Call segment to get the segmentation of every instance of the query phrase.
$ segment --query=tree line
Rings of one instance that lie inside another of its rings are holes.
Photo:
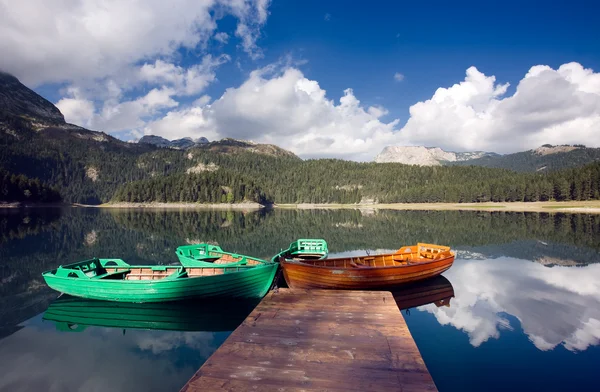
[[[61,202],[61,197],[58,191],[43,184],[38,178],[31,179],[24,175],[16,175],[0,168],[0,201],[5,202],[27,202],[31,203],[40,202]]]
[[[430,203],[443,202],[460,203],[483,202],[525,202],[554,200],[562,201],[600,199],[600,162],[577,168],[545,173],[519,173],[509,170],[478,167],[431,167],[411,166],[394,163],[363,163],[326,159],[302,161],[279,159],[248,154],[240,154],[233,156],[209,156],[205,163],[214,163],[221,168],[214,172],[197,175],[178,174],[144,180],[125,185],[116,192],[113,200],[119,201],[214,202],[231,202],[223,189],[232,188],[235,202],[246,199],[263,203],[363,203],[367,202],[390,203]],[[213,187],[213,191],[202,189]]]

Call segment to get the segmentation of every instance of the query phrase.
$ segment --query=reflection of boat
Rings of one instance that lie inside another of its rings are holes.
[[[272,258],[272,262],[278,262],[280,258],[298,260],[321,260],[326,258],[328,254],[328,249],[327,242],[322,239],[298,239],[290,244],[287,249],[283,250]]]
[[[414,246],[406,246],[391,254],[371,255],[320,260],[292,260],[281,257],[280,261],[285,279],[289,287],[305,289],[315,288],[332,289],[375,289],[388,288],[407,283],[427,279],[439,275],[451,267],[454,261],[454,253],[446,246],[420,243]]]
[[[224,251],[220,246],[204,243],[198,244],[181,246],[176,249],[176,254],[181,264],[185,267],[211,267],[215,265],[240,266],[252,266],[268,264],[269,262],[261,259],[239,254]]]
[[[102,327],[191,331],[231,331],[238,327],[258,303],[258,299],[216,299],[209,301],[184,301],[165,303],[118,303],[107,301],[90,300],[67,296],[62,296],[51,303],[44,314],[43,319],[55,322],[59,330],[81,331],[88,326],[98,326]]]
[[[119,259],[100,259],[96,258],[59,267],[42,274],[49,287],[63,293],[84,298],[125,302],[162,302],[182,300],[198,297],[229,297],[258,298],[264,296],[270,287],[278,267],[277,263],[267,262],[256,265],[243,265],[211,264],[204,266],[186,268],[182,266],[132,266]]]
[[[433,303],[438,307],[443,306],[450,306],[450,301],[454,296],[454,290],[452,285],[448,279],[443,276],[438,276],[431,279],[390,289],[398,306],[401,310],[420,306]]]

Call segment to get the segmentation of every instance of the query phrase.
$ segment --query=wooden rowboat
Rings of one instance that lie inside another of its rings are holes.
[[[48,286],[57,291],[74,296],[91,299],[138,303],[149,302],[167,302],[202,297],[262,298],[270,288],[278,267],[276,263],[266,262],[259,265],[215,265],[195,267],[171,266],[132,266],[120,259],[101,259],[96,258],[62,266],[42,274]]]
[[[236,266],[256,266],[268,264],[269,261],[249,256],[224,251],[220,246],[206,243],[182,246],[176,248],[176,254],[181,264],[185,267],[213,267],[216,265],[225,265],[229,267]]]
[[[378,255],[371,255],[320,260],[293,260],[282,257],[279,259],[286,282],[290,288],[311,289],[379,289],[388,288],[411,282],[427,279],[441,274],[452,266],[455,256],[449,247],[422,243],[412,246],[404,246],[394,253]]]

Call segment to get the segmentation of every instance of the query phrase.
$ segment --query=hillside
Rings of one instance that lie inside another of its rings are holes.
[[[219,161],[218,156],[231,154],[240,155],[244,154],[279,157],[294,160],[300,160],[293,154],[276,146],[226,139],[209,143],[205,140],[197,140],[193,146],[183,151],[185,139],[171,142],[177,149],[157,147],[147,143],[130,143],[122,141],[102,132],[93,131],[65,122],[64,117],[54,105],[25,86],[11,75],[0,72],[0,168],[16,175],[24,175],[32,179],[38,179],[41,184],[59,189],[64,201],[88,204],[97,204],[110,200],[119,186],[124,183],[177,173],[195,173],[202,170],[204,163]]]
[[[600,148],[590,148],[578,145],[574,146],[563,145],[559,146],[548,145],[544,145],[536,149],[505,155],[486,156],[466,161],[456,162],[447,162],[446,165],[455,165],[466,166],[470,165],[506,169],[521,172],[529,172],[550,171],[581,166],[594,162],[600,161]]]

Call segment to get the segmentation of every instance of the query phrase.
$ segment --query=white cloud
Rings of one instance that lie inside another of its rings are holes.
[[[28,85],[36,85],[52,82],[77,82],[96,79],[111,78],[128,73],[130,68],[139,62],[160,57],[174,56],[180,48],[193,49],[204,47],[217,28],[216,20],[230,14],[238,19],[238,28],[243,48],[254,56],[261,51],[255,43],[260,35],[260,29],[267,21],[269,1],[261,0],[179,0],[167,2],[160,0],[134,0],[130,1],[110,0],[66,0],[49,2],[42,0],[22,1],[0,0],[0,52],[4,54],[0,59],[0,68],[15,75]]]
[[[505,97],[509,84],[498,84],[494,76],[487,76],[473,67],[469,68],[464,81],[449,88],[439,88],[429,100],[411,106],[409,120],[400,133],[399,141],[406,144],[439,146],[451,150],[485,150],[499,152],[514,152],[537,147],[543,144],[583,144],[600,148],[600,74],[584,68],[579,63],[567,63],[555,70],[547,66],[533,66],[519,83],[513,95]]]
[[[271,0],[257,0],[253,2],[240,1],[236,0],[227,1],[232,14],[236,16],[239,20],[235,34],[242,41],[241,45],[244,51],[253,59],[258,59],[263,57],[262,50],[257,46],[256,42],[260,35],[261,27],[266,23],[269,12],[268,10]]]
[[[223,44],[227,44],[229,39],[229,35],[227,33],[223,32],[218,32],[220,33],[216,33],[213,38],[217,41]]]
[[[583,143],[592,146],[600,146],[597,133],[600,128],[600,75],[575,63],[565,64],[555,71],[546,66],[534,66],[520,82],[513,95],[507,97],[508,83],[497,83],[494,76],[486,76],[474,67],[468,68],[465,80],[448,88],[439,88],[430,100],[413,105],[410,109],[411,117],[403,128],[398,127],[398,119],[387,123],[380,119],[389,112],[382,106],[363,106],[350,88],[346,90],[338,103],[330,99],[316,81],[308,79],[293,65],[279,63],[254,71],[241,86],[229,89],[211,105],[169,113],[167,126],[162,126],[162,119],[148,124],[144,132],[162,132],[165,137],[202,136],[233,137],[277,144],[304,157],[335,157],[359,160],[370,160],[386,145],[434,145],[450,150],[485,150],[501,152],[513,152],[536,147],[546,143],[559,144]],[[185,128],[174,125],[177,119],[186,123]]]
[[[326,21],[330,21],[331,19],[331,15],[330,13],[326,13],[324,16],[324,20]]]
[[[427,305],[420,308],[433,314],[442,325],[451,325],[467,333],[471,344],[476,347],[491,339],[501,338],[501,330],[514,328],[502,314],[510,314],[518,319],[524,332],[539,350],[550,350],[561,344],[570,351],[584,350],[600,343],[600,265],[595,264],[580,268],[568,267],[558,267],[548,268],[531,261],[508,258],[499,258],[494,260],[458,260],[450,270],[444,274],[451,282],[454,288],[455,296],[452,300],[449,308]]]
[[[139,70],[140,79],[147,82],[172,86],[178,95],[194,95],[199,93],[205,89],[208,85],[216,79],[215,71],[217,67],[230,60],[229,55],[223,55],[216,57],[209,55],[205,55],[200,63],[186,68],[158,59],[153,64],[145,63]]]
[[[306,78],[298,69],[289,66],[280,71],[276,65],[252,72],[242,86],[227,89],[220,99],[205,107],[186,109],[169,113],[165,118],[148,124],[144,132],[171,138],[187,136],[197,137],[211,135],[247,139],[279,145],[305,157],[330,156],[369,161],[377,151],[393,140],[393,133],[398,121],[382,122],[378,119],[388,112],[381,106],[363,107],[351,89],[346,89],[338,104],[326,98],[326,93],[317,82]]]
[[[405,77],[402,73],[396,72],[394,75],[394,80],[398,82],[403,81]]]
[[[116,99],[106,99],[97,111],[94,103],[80,94],[78,89],[70,89],[68,97],[60,100],[56,105],[64,115],[67,122],[93,129],[110,132],[129,131],[142,127],[145,123],[162,110],[176,107],[180,104],[172,98],[177,93],[174,89],[166,87],[151,89],[147,94],[131,100],[120,101]]]

